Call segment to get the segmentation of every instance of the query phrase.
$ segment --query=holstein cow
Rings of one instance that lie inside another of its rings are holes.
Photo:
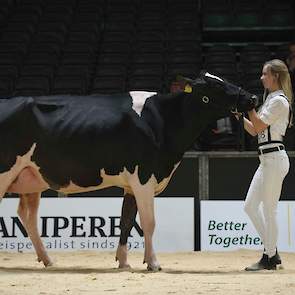
[[[127,94],[80,96],[69,96],[63,95],[35,97],[18,97],[0,100],[0,198],[7,192],[18,193],[20,197],[18,213],[37,253],[38,259],[46,266],[52,265],[40,237],[37,227],[37,214],[41,192],[50,189],[67,194],[90,191],[113,186],[121,187],[136,200],[135,210],[126,210],[131,205],[123,206],[121,221],[123,231],[117,251],[117,256],[120,267],[128,266],[126,245],[128,233],[132,226],[127,222],[138,207],[141,226],[144,232],[145,248],[144,258],[149,270],[159,270],[160,266],[153,249],[152,238],[155,226],[154,209],[154,196],[162,191],[167,185],[173,173],[180,162],[184,153],[196,139],[207,124],[227,115],[230,110],[238,108],[241,112],[251,109],[255,106],[256,97],[240,88],[216,76],[203,72],[197,80],[186,79],[186,91],[170,94],[158,94],[150,92],[131,92]]]

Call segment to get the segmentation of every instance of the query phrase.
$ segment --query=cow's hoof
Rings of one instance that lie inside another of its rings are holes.
[[[127,245],[119,245],[117,249],[115,260],[120,262],[118,268],[123,269],[131,268],[131,267],[127,261],[127,255],[128,251],[127,249]]]
[[[156,258],[154,254],[152,256],[147,258],[147,255],[145,255],[143,262],[143,264],[147,263],[147,270],[150,271],[161,271],[162,269]]]
[[[162,269],[160,265],[148,265],[147,268],[148,271],[154,271],[155,272],[163,270]]]
[[[46,269],[53,267],[54,267],[54,263],[52,262],[51,262],[47,264],[43,263]]]
[[[126,261],[120,261],[118,257],[116,255],[115,260],[115,261],[119,261],[119,263],[118,268],[121,269],[129,269],[131,268],[130,264]]]
[[[48,268],[54,266],[54,263],[51,261],[46,263],[44,261],[43,263],[46,268]]]
[[[44,260],[38,257],[37,260],[39,263],[42,262],[46,268],[49,267],[53,266],[53,262],[49,259],[44,259]]]
[[[121,265],[119,264],[118,268],[121,269],[131,269],[131,266],[128,264]]]

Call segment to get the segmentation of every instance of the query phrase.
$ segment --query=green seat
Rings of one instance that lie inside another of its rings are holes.
[[[255,12],[244,12],[240,13],[237,13],[235,19],[235,23],[234,21],[235,26],[242,27],[256,27],[260,25],[261,16],[259,13]]]
[[[232,18],[230,14],[226,13],[216,13],[212,12],[214,13],[208,13],[204,15],[204,27],[211,28],[212,28],[228,27],[232,25]]]
[[[267,23],[268,26],[280,27],[281,26],[294,26],[294,17],[291,11],[274,11],[269,15],[269,19]]]

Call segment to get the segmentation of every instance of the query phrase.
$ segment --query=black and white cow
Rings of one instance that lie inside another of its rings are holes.
[[[37,214],[41,192],[50,188],[67,194],[90,191],[112,186],[122,187],[127,193],[135,196],[145,240],[144,260],[150,270],[160,270],[153,247],[152,238],[155,226],[153,197],[165,188],[185,152],[209,123],[227,115],[231,109],[248,110],[254,108],[256,97],[240,88],[220,78],[204,72],[197,80],[186,80],[186,91],[170,94],[160,94],[149,92],[131,92],[126,94],[81,96],[69,96],[63,95],[36,97],[18,97],[0,100],[0,199],[8,192],[21,194],[18,213],[41,261],[47,266],[51,265],[51,261],[46,252],[39,235],[37,227]],[[126,245],[124,241],[119,246],[117,252],[120,267],[128,266]]]

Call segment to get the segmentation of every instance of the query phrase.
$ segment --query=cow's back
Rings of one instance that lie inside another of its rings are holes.
[[[89,137],[89,133],[94,132],[101,135],[104,133],[104,130],[108,131],[122,124],[123,117],[131,110],[131,98],[126,94],[120,95],[107,95],[79,96],[61,95],[41,97],[34,97],[34,113],[39,126],[43,135],[43,131],[52,132],[56,136],[65,137],[69,139],[77,138],[83,136]]]
[[[40,172],[48,183],[54,188],[64,187],[69,184],[70,180],[79,185],[85,187],[96,185],[101,183],[100,169],[104,169],[107,174],[114,175],[119,174],[125,167],[130,171],[134,170],[136,165],[148,166],[147,161],[150,165],[153,158],[154,148],[153,135],[149,127],[132,108],[132,99],[129,94],[120,94],[116,95],[97,95],[81,97],[77,96],[67,96],[35,97],[33,112],[39,129],[36,149],[33,159],[40,168]]]
[[[3,171],[14,163],[16,155],[21,155],[28,151],[34,142],[36,146],[32,159],[40,169],[43,178],[54,189],[68,186],[70,181],[82,187],[96,186],[102,184],[102,178],[100,174],[102,168],[108,175],[117,175],[125,169],[132,173],[138,164],[139,170],[139,176],[142,183],[146,182],[154,173],[159,181],[169,175],[175,163],[170,163],[164,170],[160,169],[159,153],[161,146],[161,136],[157,135],[151,123],[161,119],[148,110],[143,110],[145,114],[142,118],[133,108],[131,95],[127,94],[112,95],[75,96],[65,95],[48,96],[28,98],[13,98],[6,102],[7,106],[0,119],[0,132],[5,135],[7,145],[4,154],[2,148],[0,154]],[[18,129],[17,136],[9,132],[13,129]],[[151,115],[150,119],[146,120],[148,111]],[[19,144],[21,148],[14,149]],[[8,158],[13,160],[4,162]],[[156,96],[151,100],[157,100]]]

